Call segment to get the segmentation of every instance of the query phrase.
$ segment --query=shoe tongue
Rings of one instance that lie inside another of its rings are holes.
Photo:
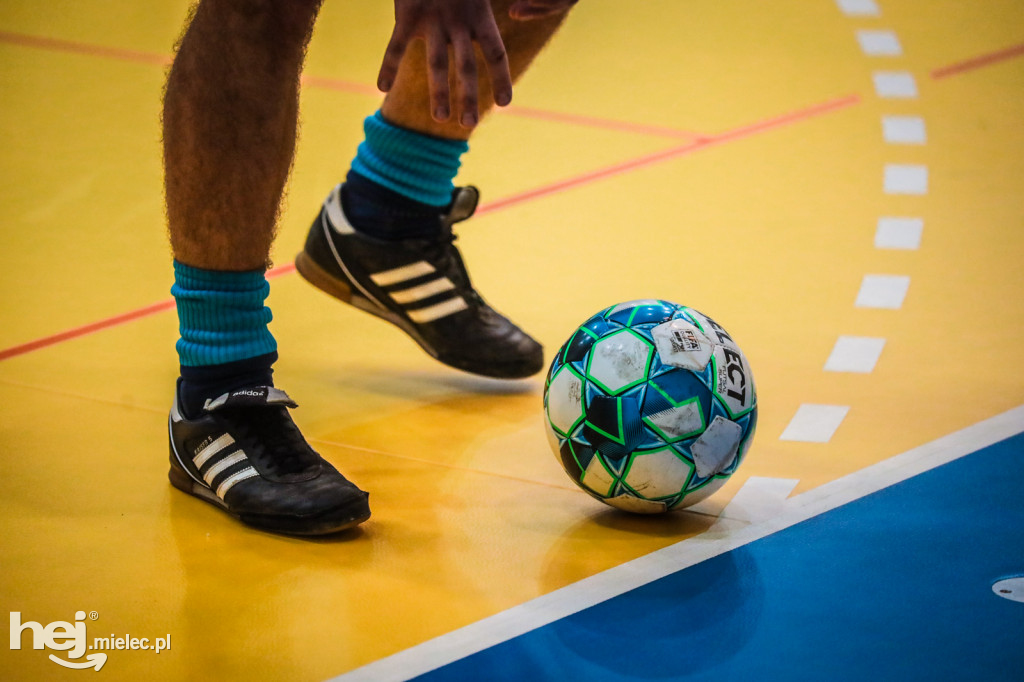
[[[204,406],[204,410],[209,412],[224,408],[283,405],[294,409],[298,406],[284,391],[271,386],[258,386],[237,390],[223,394],[215,399],[207,400]]]

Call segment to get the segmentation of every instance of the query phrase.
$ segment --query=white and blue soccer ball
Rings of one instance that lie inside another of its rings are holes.
[[[545,383],[544,404],[548,436],[555,454],[569,477],[590,495],[616,508],[637,513],[659,513],[686,507],[702,500],[720,488],[737,469],[748,451],[756,428],[757,400],[753,377],[746,357],[723,327],[697,310],[663,300],[639,300],[615,305],[596,314],[579,326],[554,357]]]

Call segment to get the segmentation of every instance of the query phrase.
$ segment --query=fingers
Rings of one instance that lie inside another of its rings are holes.
[[[576,4],[577,0],[517,0],[509,7],[509,17],[518,20],[529,20],[543,18],[567,10]]]
[[[506,106],[512,100],[512,82],[506,50],[495,22],[493,18],[478,31],[477,39],[491,83],[494,102],[499,106]]]
[[[506,106],[512,99],[512,82],[506,50],[494,17],[489,10],[473,20],[470,33],[458,32],[451,34],[451,42],[455,58],[456,79],[459,100],[458,107],[460,112],[459,123],[466,128],[475,127],[479,120],[479,83],[480,75],[477,64],[477,59],[473,44],[478,44],[490,82],[493,101],[499,106]]]
[[[458,99],[459,123],[466,128],[474,128],[479,119],[478,100],[478,72],[475,53],[472,42],[467,35],[459,35],[452,38],[452,44],[455,60],[455,70]]]
[[[495,105],[506,106],[512,99],[512,82],[507,54],[489,0],[395,0],[396,24],[384,55],[378,77],[378,89],[387,92],[394,86],[405,53],[413,39],[423,39],[426,46],[426,63],[431,117],[438,122],[449,121],[454,106],[459,124],[466,128],[474,128],[479,120],[480,101],[479,68],[477,64],[476,45],[480,48]],[[548,6],[565,7],[576,0],[517,0],[516,5],[523,5],[523,12],[549,11]],[[455,102],[452,98],[449,70],[454,65]]]
[[[480,116],[479,87],[480,74],[474,42],[479,45],[491,84],[493,100],[500,106],[506,106],[512,99],[512,83],[506,51],[492,14],[474,25],[472,31],[452,31],[445,42],[439,34],[434,47],[428,47],[428,66],[434,119],[438,121],[448,120],[448,56],[444,42],[451,44],[456,88],[455,108],[458,113],[458,123],[465,128],[473,128],[478,124]]]
[[[389,91],[394,83],[402,57],[408,46],[410,36],[404,24],[396,24],[389,42],[385,51],[377,81],[378,88],[383,92]]]
[[[448,50],[448,41],[442,33],[435,29],[428,36],[426,42],[427,73],[430,95],[431,117],[438,122],[447,121],[450,117],[449,55]]]

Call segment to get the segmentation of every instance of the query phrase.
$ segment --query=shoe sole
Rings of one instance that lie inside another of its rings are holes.
[[[338,533],[352,528],[369,519],[371,514],[365,502],[356,509],[345,507],[328,510],[315,516],[303,517],[288,517],[234,512],[208,488],[196,482],[176,463],[172,445],[170,456],[170,467],[168,477],[173,487],[210,504],[248,526],[261,530],[288,535],[305,536],[317,536]]]
[[[297,272],[308,282],[325,293],[362,311],[384,320],[400,328],[429,355],[443,364],[462,371],[489,377],[503,379],[516,379],[529,377],[537,373],[539,369],[523,367],[521,363],[503,365],[499,363],[488,363],[486,367],[468,365],[458,359],[442,356],[420,336],[411,323],[394,313],[381,307],[353,290],[347,283],[333,276],[317,263],[313,259],[307,252],[303,251],[296,256],[295,263]]]

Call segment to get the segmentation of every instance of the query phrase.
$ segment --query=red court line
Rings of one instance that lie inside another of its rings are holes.
[[[21,355],[96,332],[140,319],[161,312],[175,308],[175,299],[167,299],[162,301],[127,312],[74,328],[0,351],[0,361]],[[291,273],[296,269],[293,263],[274,268],[266,273],[268,279]]]
[[[573,114],[522,106],[513,104],[501,109],[503,113],[520,117],[616,131],[680,139],[704,139],[703,135],[695,132],[666,127]],[[363,95],[378,96],[382,94],[375,86],[361,84],[316,75],[302,74],[302,83],[308,86]]]
[[[679,157],[701,149],[717,146],[762,132],[803,121],[833,111],[848,107],[860,102],[860,96],[851,95],[728,131],[710,138],[692,141],[682,145],[593,171],[491,202],[479,207],[478,216],[534,199]],[[1,361],[99,331],[140,319],[175,307],[172,298],[154,304],[0,351]],[[294,271],[295,265],[290,263],[271,269],[267,274],[268,279],[288,274]]]
[[[101,46],[93,44],[0,31],[0,42],[22,46],[86,56],[99,57],[131,62],[162,66],[169,66],[173,60],[169,55]],[[302,82],[314,87],[365,95],[381,95],[376,87],[332,78],[307,75],[302,75]]]
[[[1024,43],[978,56],[943,67],[934,70],[930,73],[933,78],[938,79],[974,70],[1024,55]]]
[[[680,146],[654,153],[622,163],[600,169],[490,202],[482,205],[476,215],[484,215],[521,203],[600,180],[634,170],[686,154],[709,145],[708,141],[698,140]]]
[[[860,103],[860,95],[850,95],[718,134],[714,136],[695,140],[682,145],[600,169],[484,204],[476,214],[481,215],[554,193],[686,155],[700,150],[717,146],[763,132],[805,120]]]
[[[659,136],[661,137],[687,139],[705,139],[704,135],[695,132],[660,126],[642,124],[626,121],[620,121],[532,108],[512,104],[502,110],[507,113],[523,117],[547,121],[559,122],[618,131]]]
[[[69,340],[142,318],[175,307],[174,299],[166,300],[141,308],[45,337],[0,351],[0,361],[54,345]]]
[[[132,62],[163,66],[169,66],[172,60],[168,55],[110,47],[73,41],[0,31],[0,42],[22,46],[81,55],[108,58]],[[701,134],[663,127],[577,115],[518,106],[511,106],[504,110],[511,115],[589,127],[675,138],[700,139]],[[374,86],[340,79],[309,74],[302,74],[301,83],[311,87],[355,94],[381,97],[382,93]]]
[[[82,55],[108,58],[132,62],[165,66],[171,64],[171,58],[166,55],[104,46],[44,37],[0,31],[0,42],[21,46]]]

